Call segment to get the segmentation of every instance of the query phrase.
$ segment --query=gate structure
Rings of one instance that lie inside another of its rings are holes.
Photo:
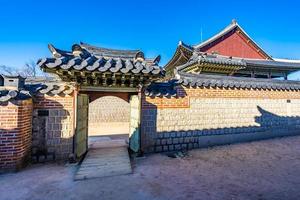
[[[140,128],[141,110],[141,99],[140,95],[132,95],[130,99],[130,123],[129,142],[129,146],[132,151],[137,153],[140,149]]]
[[[130,113],[131,117],[130,121],[129,146],[133,152],[140,152],[140,132],[141,92],[144,86],[149,84],[153,81],[158,80],[164,76],[164,70],[158,64],[160,60],[160,55],[153,59],[145,59],[143,52],[136,50],[116,50],[96,47],[84,43],[72,45],[72,51],[65,51],[57,49],[52,45],[48,45],[53,57],[38,60],[38,64],[44,71],[57,74],[64,82],[71,82],[77,84],[77,99],[75,107],[76,111],[75,136],[75,153],[78,158],[87,151],[87,139],[88,127],[87,123],[88,115],[88,99],[94,98],[94,96],[105,96],[106,93],[110,93],[113,96],[127,96],[131,109]]]
[[[75,151],[76,157],[80,157],[87,151],[88,145],[87,137],[88,135],[88,110],[89,100],[88,95],[84,94],[81,94],[77,96],[76,120],[75,137]]]

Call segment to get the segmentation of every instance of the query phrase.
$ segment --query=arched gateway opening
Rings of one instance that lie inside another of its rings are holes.
[[[129,144],[130,124],[131,114],[130,112],[130,93],[118,92],[92,92],[88,91],[84,93],[89,96],[88,123],[88,147],[105,146],[118,143]],[[132,96],[134,93],[131,94]]]
[[[75,119],[74,126],[75,131],[74,138],[74,153],[77,158],[82,156],[88,150],[88,140],[89,136],[112,137],[119,135],[127,135],[129,149],[134,152],[140,152],[140,126],[141,104],[141,93],[143,86],[150,84],[151,82],[159,79],[164,76],[164,71],[158,64],[160,56],[153,59],[145,59],[143,52],[136,50],[120,50],[101,48],[82,43],[71,46],[73,51],[66,51],[57,49],[51,45],[48,46],[54,58],[47,58],[39,60],[38,64],[44,71],[57,74],[63,81],[73,83],[77,89],[74,96],[76,100],[74,106]]]
[[[107,137],[111,139],[118,138],[123,138],[127,140],[129,135],[130,117],[130,106],[129,102],[125,100],[115,96],[105,96],[96,99],[92,101],[91,100],[89,104],[88,125],[88,134],[89,138],[98,137]]]

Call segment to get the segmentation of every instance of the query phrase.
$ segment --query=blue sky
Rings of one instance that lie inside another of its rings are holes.
[[[234,17],[238,22],[255,41],[273,57],[300,59],[300,13],[299,9],[300,3],[288,0],[282,1],[266,2],[253,0],[248,2],[244,1],[193,1],[189,0],[179,1],[174,0],[156,1],[117,1],[111,0],[101,1],[79,0],[67,1],[48,0],[43,1],[25,0],[21,1],[11,0],[1,0],[0,9],[0,64],[17,67],[23,66],[26,62],[50,55],[46,44],[51,43],[62,49],[69,50],[74,43],[84,42],[110,48],[133,49],[140,49],[144,51],[147,57],[153,57],[159,54],[163,57],[161,62],[163,66],[171,57],[180,39],[189,44],[196,44],[201,41],[201,29],[205,40],[222,29],[230,23]],[[296,73],[293,77],[300,77]]]

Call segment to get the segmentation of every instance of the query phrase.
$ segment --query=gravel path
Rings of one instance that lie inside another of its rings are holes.
[[[263,141],[204,149],[190,151],[188,156],[183,158],[170,158],[162,154],[153,154],[133,161],[134,174],[73,182],[73,176],[77,166],[71,165],[55,164],[33,165],[18,173],[0,175],[0,200],[11,200],[25,199],[32,200],[49,199],[53,200],[68,199],[86,199],[90,200],[97,199],[141,199],[145,200],[150,199],[220,199],[224,200],[231,199],[251,199],[255,200],[262,199],[286,199],[293,200],[300,199],[300,136]]]

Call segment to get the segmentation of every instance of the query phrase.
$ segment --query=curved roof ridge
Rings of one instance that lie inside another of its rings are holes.
[[[180,40],[178,44],[178,46],[180,46],[186,48],[187,50],[194,51],[194,47],[187,44]]]
[[[235,20],[235,23],[231,23],[222,30],[213,36],[202,42],[196,45],[193,45],[194,48],[198,48],[197,49],[202,47],[213,41],[226,34],[238,26],[237,22]]]
[[[106,48],[104,47],[96,47],[98,46],[87,44],[89,43],[80,42],[80,46],[87,49],[88,50],[93,50],[91,49],[101,51],[107,51],[122,52],[126,52],[135,54],[139,52],[141,52],[141,50],[135,49],[137,50],[121,49]]]

